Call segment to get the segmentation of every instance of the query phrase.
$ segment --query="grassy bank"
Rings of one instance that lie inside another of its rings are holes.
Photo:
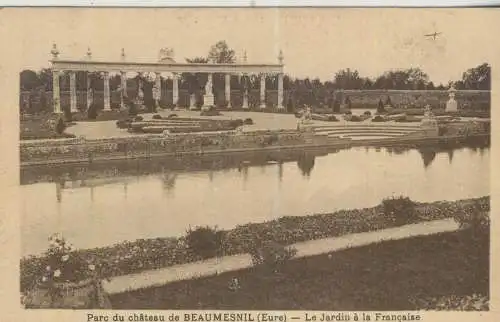
[[[351,210],[341,210],[334,213],[282,218],[267,222],[242,225],[228,231],[217,231],[206,229],[199,233],[180,238],[160,238],[127,242],[107,247],[77,251],[77,255],[90,262],[95,263],[98,271],[105,277],[119,276],[147,270],[192,262],[205,258],[215,257],[217,255],[231,255],[251,252],[259,243],[270,242],[277,242],[284,245],[290,245],[298,242],[376,230],[429,220],[469,216],[477,211],[489,211],[489,197],[451,202],[417,203],[405,199],[371,208]],[[38,283],[47,264],[45,256],[40,257],[30,257],[21,259],[21,290],[25,290]]]
[[[410,310],[433,309],[472,310],[487,310],[489,294],[489,235],[483,235],[478,239],[469,228],[458,232],[386,242],[334,253],[288,261],[277,272],[264,267],[257,267],[210,277],[173,283],[166,286],[113,295],[111,301],[114,309],[185,309],[292,310],[325,310],[329,311],[354,310]],[[240,288],[229,287],[234,278],[238,279]]]

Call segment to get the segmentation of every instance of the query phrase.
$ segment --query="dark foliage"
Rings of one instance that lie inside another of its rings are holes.
[[[223,232],[211,227],[197,227],[197,228],[189,230],[186,235],[186,241],[189,251],[194,255],[203,259],[211,258],[221,254],[222,245],[223,241]]]
[[[59,118],[56,124],[56,128],[55,129],[57,134],[62,134],[66,128],[66,125],[63,119],[61,118]]]
[[[418,218],[417,213],[415,210],[415,203],[407,197],[400,196],[384,199],[382,202],[383,211],[386,218],[392,221],[397,225],[403,225],[407,224],[412,223]]]

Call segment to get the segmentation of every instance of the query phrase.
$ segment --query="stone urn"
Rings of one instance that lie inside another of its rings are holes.
[[[49,285],[39,285],[25,295],[24,304],[25,309],[111,309],[111,304],[108,296],[104,290],[100,281],[93,279],[87,279],[79,282],[60,282]]]

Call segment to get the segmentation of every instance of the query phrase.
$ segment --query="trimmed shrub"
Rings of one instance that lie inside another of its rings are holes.
[[[156,114],[152,116],[152,119],[162,119],[162,116],[158,114]]]
[[[355,115],[351,115],[353,116],[349,119],[349,121],[354,122],[361,122],[364,120],[359,116]]]
[[[200,112],[200,115],[203,116],[218,116],[223,114],[213,108],[212,106],[209,110],[205,110]]]
[[[176,114],[171,114],[169,115],[165,118],[170,119],[175,118],[179,116]]]
[[[246,125],[253,125],[254,123],[252,119],[251,118],[247,118],[242,122]]]
[[[55,129],[57,134],[62,134],[66,128],[66,125],[63,119],[61,118],[59,118],[56,124]]]
[[[88,119],[93,120],[97,119],[98,113],[98,112],[96,104],[92,103],[87,112],[87,115]]]
[[[392,106],[392,102],[390,96],[387,96],[387,98],[385,104],[387,106]]]
[[[335,122],[339,121],[339,119],[334,115],[329,115],[327,118],[328,121]]]
[[[385,118],[379,115],[376,116],[370,121],[375,122],[385,122],[386,120]]]
[[[346,115],[352,115],[352,111],[347,111],[343,114]]]
[[[131,119],[125,119],[123,120],[119,120],[116,122],[116,126],[120,129],[125,129],[129,128],[132,121]]]
[[[373,114],[369,111],[365,111],[363,114],[367,116],[371,116]]]
[[[64,114],[65,122],[71,122],[73,119],[72,113],[70,109],[64,109]]]
[[[195,230],[191,229],[187,231],[186,238],[186,243],[190,252],[194,255],[203,259],[207,259],[220,255],[222,249],[223,239],[223,232],[214,228],[208,227],[197,227]]]
[[[411,223],[418,217],[417,213],[415,209],[415,203],[407,197],[399,196],[385,199],[382,201],[382,205],[384,214],[387,219],[393,222],[397,225],[403,225]]]
[[[139,121],[143,121],[143,117],[141,116],[136,116],[134,119],[134,121],[139,122]]]
[[[241,119],[235,119],[237,120],[232,120],[229,122],[229,126],[232,128],[236,128],[240,126],[244,125],[244,121]]]

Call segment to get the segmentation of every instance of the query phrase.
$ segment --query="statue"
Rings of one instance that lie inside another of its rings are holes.
[[[425,107],[424,112],[424,117],[427,118],[431,118],[433,117],[433,113],[432,113],[430,105],[427,104]]]
[[[449,99],[446,105],[446,107],[445,111],[448,112],[457,112],[458,110],[458,108],[457,103],[455,99],[455,95],[456,91],[453,85],[452,85],[449,90],[448,92],[449,94]]]
[[[301,122],[301,123],[306,124],[310,123],[312,119],[312,116],[311,109],[308,105],[302,115]]]
[[[174,57],[174,50],[171,48],[161,48],[159,54],[159,62],[170,61],[168,60],[173,61]]]

